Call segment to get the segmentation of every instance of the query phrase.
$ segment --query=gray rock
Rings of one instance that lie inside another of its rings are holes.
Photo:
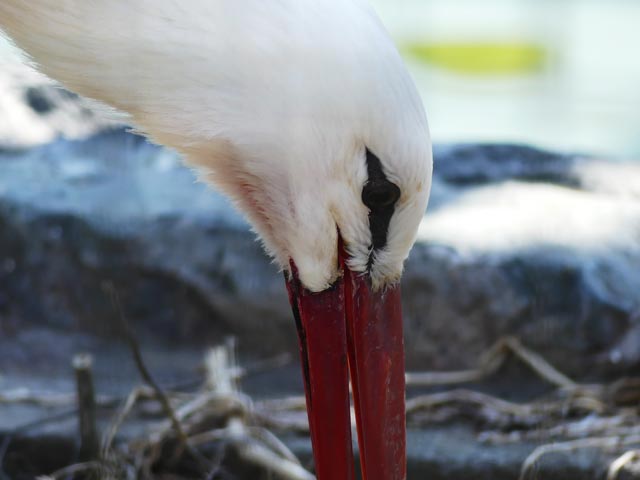
[[[172,343],[216,343],[223,334],[237,334],[248,347],[271,352],[295,345],[281,276],[265,257],[246,224],[222,198],[196,182],[193,173],[180,166],[176,156],[120,129],[98,135],[86,141],[60,141],[25,152],[5,155],[0,160],[0,257],[0,289],[3,293],[0,308],[2,323],[18,329],[25,325],[43,324],[60,329],[79,329],[104,335],[117,333],[117,308],[112,292],[116,291],[126,315],[145,333]]]
[[[477,185],[515,179],[534,182],[546,182],[574,186],[579,183],[578,178],[572,173],[572,168],[577,161],[576,156],[560,155],[523,145],[493,144],[486,145],[470,144],[457,144],[436,146],[436,159],[455,158],[455,161],[444,161],[438,162],[437,176],[443,181],[449,184],[458,186]]]
[[[176,156],[118,128],[81,141],[60,140],[34,149],[0,153],[0,323],[5,334],[36,325],[108,335],[117,334],[115,290],[125,314],[146,334],[173,345],[206,344],[230,333],[239,336],[242,347],[261,355],[295,348],[295,337],[280,275],[263,253],[247,225],[223,198],[197,183],[192,172],[181,166]],[[464,146],[437,147],[433,197],[403,279],[409,366],[416,368],[452,368],[472,366],[480,353],[502,335],[516,335],[574,375],[585,371],[585,367],[626,369],[639,363],[634,352],[640,305],[640,165],[611,162],[582,157],[557,155],[521,146]]]
[[[640,165],[538,152],[528,147],[503,146],[476,146],[479,168],[474,169],[471,146],[436,148],[436,176],[432,206],[421,227],[420,239],[407,265],[404,287],[410,334],[407,339],[411,353],[441,368],[467,366],[501,334],[516,335],[570,373],[580,375],[594,367],[604,369],[633,367],[639,358],[631,353],[640,306]]]

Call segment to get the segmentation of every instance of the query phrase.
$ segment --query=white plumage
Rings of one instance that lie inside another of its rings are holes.
[[[248,217],[270,253],[286,270],[290,257],[295,261],[303,284],[315,292],[325,289],[339,275],[336,258],[337,228],[348,247],[351,270],[366,271],[369,260],[371,239],[367,210],[360,197],[366,178],[365,147],[378,155],[388,179],[400,186],[402,195],[391,220],[386,247],[375,254],[370,273],[375,287],[398,280],[428,200],[432,167],[430,139],[421,100],[393,44],[372,9],[362,0],[1,0],[0,26],[33,60],[38,68],[70,89],[126,113],[140,131],[183,154],[189,164],[198,168],[203,178],[230,196]]]

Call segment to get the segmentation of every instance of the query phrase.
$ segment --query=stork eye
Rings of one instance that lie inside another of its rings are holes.
[[[377,182],[368,182],[363,189],[362,198],[363,203],[372,210],[382,207],[386,207],[394,205],[400,197],[400,189],[394,184],[388,181],[383,183]]]
[[[363,188],[361,197],[363,202],[369,209],[369,226],[371,233],[371,249],[378,250],[384,248],[387,242],[387,236],[390,222],[395,210],[395,205],[401,195],[401,191],[399,187],[393,183],[386,177],[380,160],[377,156],[367,149],[366,154],[368,178]],[[370,256],[370,262],[374,259]]]

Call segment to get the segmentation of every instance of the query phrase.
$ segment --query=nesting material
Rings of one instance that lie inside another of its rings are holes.
[[[458,372],[427,372],[408,375],[409,399],[407,403],[407,420],[410,428],[419,428],[466,419],[478,425],[478,440],[494,446],[531,440],[540,444],[522,464],[520,480],[533,479],[550,454],[571,455],[582,449],[594,449],[606,453],[612,462],[602,468],[609,471],[607,480],[621,480],[637,477],[640,440],[640,418],[636,407],[640,402],[640,379],[624,378],[609,384],[586,385],[573,381],[540,356],[511,337],[499,341],[483,355],[477,369]],[[204,360],[205,380],[197,392],[161,391],[147,370],[143,377],[147,384],[137,387],[123,401],[102,438],[99,456],[86,462],[71,466],[41,479],[65,479],[71,474],[95,471],[100,479],[151,479],[162,473],[177,479],[198,478],[249,478],[245,476],[234,477],[232,470],[250,468],[254,477],[263,473],[273,479],[308,480],[315,478],[275,434],[294,432],[306,436],[309,431],[303,396],[254,402],[239,390],[236,380],[246,372],[237,366],[234,340],[210,350]],[[553,392],[527,402],[513,402],[462,386],[499,373],[497,368],[514,359],[524,364],[536,375],[554,387]],[[36,392],[20,391],[0,393],[0,403],[26,403],[62,406],[75,404],[74,395],[61,395],[54,398]],[[120,428],[142,412],[149,414],[149,406],[160,403],[159,418],[145,434],[126,441],[119,437]],[[454,388],[416,396],[410,391],[417,386],[423,388],[449,386]],[[98,407],[112,407],[119,399],[97,396],[94,401]],[[89,365],[84,361],[76,364],[81,370]],[[144,363],[138,348],[138,362]]]

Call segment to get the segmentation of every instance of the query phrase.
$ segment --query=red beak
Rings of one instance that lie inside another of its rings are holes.
[[[352,272],[346,267],[344,250],[340,246],[340,264],[345,274],[329,289],[319,293],[308,292],[300,283],[295,266],[292,261],[292,278],[287,280],[287,288],[298,330],[312,443],[318,480],[351,480],[355,478],[352,448],[349,393],[349,373],[351,379],[354,401],[363,480],[404,480],[406,476],[406,452],[404,354],[399,286],[391,286],[377,291],[373,290],[367,276]]]

